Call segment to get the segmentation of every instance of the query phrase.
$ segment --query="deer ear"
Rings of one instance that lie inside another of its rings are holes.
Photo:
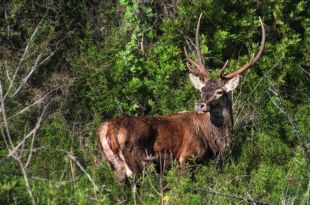
[[[233,78],[226,83],[223,88],[227,93],[230,91],[234,90],[237,86],[239,82],[239,75],[237,75],[237,76]]]
[[[191,72],[190,75],[190,79],[195,88],[199,89],[200,91],[201,89],[205,84],[204,82],[199,79],[199,77],[194,76]]]

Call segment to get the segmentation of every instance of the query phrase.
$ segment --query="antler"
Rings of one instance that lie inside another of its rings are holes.
[[[263,24],[263,23],[260,17],[259,18],[261,24],[262,30],[262,40],[260,49],[256,57],[253,60],[254,54],[252,57],[249,63],[243,66],[243,67],[236,71],[232,73],[225,76],[222,75],[222,73],[223,73],[228,61],[226,63],[222,69],[221,70],[219,74],[220,79],[224,81],[228,81],[227,80],[232,78],[241,73],[252,66],[254,63],[258,61],[262,54],[264,49],[265,41],[266,33],[265,35],[265,30]]]
[[[188,55],[185,47],[184,47],[186,58],[187,56],[188,61],[194,65],[194,66],[198,68],[198,70],[192,67],[187,63],[187,66],[188,68],[191,72],[204,78],[205,82],[210,78],[207,73],[202,63],[202,59],[200,47],[199,34],[200,22],[202,15],[202,13],[201,13],[198,21],[196,33],[196,40],[197,58],[197,62],[193,61]]]

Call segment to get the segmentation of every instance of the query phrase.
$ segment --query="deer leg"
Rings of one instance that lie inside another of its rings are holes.
[[[183,176],[183,172],[184,172],[187,160],[186,158],[180,158],[179,161],[181,169],[181,173]]]
[[[183,155],[182,157],[182,154],[179,160],[179,161],[181,168],[182,173],[186,170],[190,172],[193,172],[194,168],[193,165],[195,164],[194,159],[192,160],[191,161],[192,157],[193,156]],[[191,166],[186,169],[186,163],[190,163],[188,164]]]

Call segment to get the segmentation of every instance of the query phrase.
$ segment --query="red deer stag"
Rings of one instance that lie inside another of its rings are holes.
[[[258,61],[264,49],[265,39],[265,30],[262,21],[260,20],[262,31],[262,40],[260,50],[255,58],[251,58],[250,62],[238,70],[223,77],[223,73],[228,61],[221,70],[217,80],[210,79],[203,65],[199,39],[199,33],[201,14],[197,26],[196,36],[197,62],[190,59],[185,49],[185,54],[189,62],[199,69],[193,69],[187,62],[188,69],[193,73],[204,78],[204,82],[190,73],[190,79],[194,86],[201,91],[201,99],[196,105],[196,112],[185,112],[163,116],[148,117],[144,116],[137,117],[126,115],[121,116],[101,124],[98,130],[97,137],[105,158],[109,162],[111,169],[115,171],[119,180],[126,180],[126,177],[134,174],[138,176],[149,162],[147,159],[149,155],[157,159],[166,152],[168,156],[178,161],[183,169],[186,162],[193,163],[192,156],[196,156],[195,161],[200,163],[204,158],[210,159],[217,155],[221,150],[231,142],[233,127],[232,104],[227,92],[235,89],[239,81],[239,74],[251,67],[254,63]]]

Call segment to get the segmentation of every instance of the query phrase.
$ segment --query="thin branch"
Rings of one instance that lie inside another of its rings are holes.
[[[9,70],[8,68],[7,61],[6,59],[5,64],[7,77],[11,84],[12,82],[12,81],[9,75],[8,69]]]
[[[67,181],[61,182],[61,179],[58,183],[58,181],[54,181],[48,180],[50,179],[36,177],[31,175],[27,175],[27,177],[35,180],[48,182],[58,184],[59,186],[67,183],[71,183],[76,181],[80,178],[78,176],[77,178],[73,180],[69,180]],[[22,173],[12,172],[0,172],[1,174],[14,175],[23,176],[23,174]],[[63,175],[62,176],[63,178]]]
[[[162,183],[163,181],[163,170],[164,168],[162,166],[162,162],[161,151],[159,151],[160,166],[160,190],[162,204],[161,202],[162,205],[164,204],[164,199],[163,201],[164,195],[163,190],[164,192]]]
[[[253,199],[249,193],[247,191],[247,195],[251,198],[250,199],[253,201]],[[255,205],[256,205],[256,202],[253,202]]]
[[[211,192],[206,190],[198,189],[193,189],[191,190],[199,191],[212,194],[217,195],[223,196],[231,198],[239,199],[244,201],[247,202],[252,203],[256,203],[264,205],[276,205],[276,204],[265,202],[263,202],[255,200],[250,200],[243,197],[236,196],[224,194],[215,192]]]
[[[7,134],[7,137],[11,145],[12,149],[14,148],[14,144],[13,144],[11,136],[10,137],[10,132],[7,120],[5,111],[4,106],[4,99],[3,95],[2,82],[0,77],[0,94],[1,106],[3,117],[4,122]],[[5,135],[2,136],[5,138]],[[9,152],[10,150],[8,146]],[[3,133],[4,135],[4,132]]]
[[[25,168],[29,165],[31,157],[32,157],[32,154],[33,150],[32,152],[34,143],[36,132],[36,130],[33,134],[32,142],[31,143],[31,147],[28,158],[26,165],[24,165]]]
[[[36,152],[41,149],[43,149],[50,146],[51,145],[47,145],[39,148],[31,149],[33,150],[27,149],[22,150],[25,152],[31,151],[34,152]]]
[[[302,71],[309,75],[310,78],[310,73],[305,70],[299,65],[298,66],[301,70],[302,68]]]
[[[62,180],[65,174],[65,172],[67,168],[67,160],[66,163],[64,170],[60,179],[58,183],[60,183]]]
[[[1,160],[0,165],[0,167],[3,166],[6,161],[10,159],[12,155],[16,153],[26,140],[35,132],[39,129],[44,115],[48,107],[53,100],[52,99],[44,109],[41,115],[37,121],[36,125],[32,131],[23,139],[22,140],[16,147],[11,150],[9,150],[9,154]]]
[[[10,151],[9,145],[6,138],[4,133],[3,126],[0,126],[2,134],[5,144],[8,150],[9,149]]]
[[[21,114],[22,114],[30,108],[37,104],[42,102],[43,101],[53,92],[59,89],[64,87],[65,86],[60,86],[56,88],[54,88],[54,89],[50,91],[37,101],[30,105],[25,108],[18,113],[6,119],[8,120],[8,121],[12,119]],[[5,124],[3,123],[1,124],[0,125],[1,126],[2,126]],[[1,108],[0,112],[1,114],[1,110],[2,110]]]
[[[307,153],[307,148],[303,142],[301,136],[302,135],[306,140],[307,141],[309,142],[307,138],[306,137],[300,129],[298,125],[296,123],[287,113],[283,108],[282,105],[281,101],[280,103],[281,107],[278,105],[276,103],[271,97],[269,94],[269,96],[271,100],[274,104],[288,119],[293,126],[295,128],[296,132],[300,138],[302,145],[301,143],[301,148],[302,146]],[[273,93],[275,91],[273,91],[270,89]],[[308,157],[310,160],[310,155]],[[279,98],[278,99],[279,101]]]
[[[157,194],[160,196],[162,195],[156,190],[151,181],[149,177],[148,172],[146,169],[145,171],[147,175],[148,180],[152,188],[156,193]]]
[[[303,143],[303,138],[308,144],[309,142],[309,140],[308,139],[300,129],[296,122],[290,117],[286,111],[281,99],[279,96],[279,93],[274,90],[276,90],[272,82],[266,74],[264,73],[266,77],[270,83],[273,89],[274,89],[273,91],[270,87],[269,89],[276,97],[278,101],[279,105],[273,100],[269,93],[268,94],[271,100],[276,107],[284,114],[295,129],[299,138],[301,143],[301,147],[303,148],[305,153],[307,157],[309,162],[310,162],[310,155],[306,146],[304,142]]]
[[[90,175],[83,167],[70,152],[67,151],[62,149],[57,149],[65,152],[66,152],[70,158],[76,162],[76,163],[80,168],[86,175],[92,183],[96,190],[101,194],[102,194],[98,187],[93,180]]]
[[[23,165],[23,164],[17,153],[16,153],[12,156],[14,157],[16,161],[18,161],[19,164],[22,170],[25,182],[28,192],[33,204],[36,204],[36,200],[35,202],[34,196],[32,192],[31,187],[29,183],[26,171],[24,166]]]
[[[310,168],[310,166],[301,162],[294,158],[293,160],[309,168]]]
[[[11,81],[12,82],[9,87],[7,92],[4,97],[4,101],[10,92],[13,86],[13,83],[22,64],[26,55],[27,54],[31,43],[38,30],[44,19],[46,15],[45,13],[45,15],[41,20],[37,26],[31,37],[28,42],[23,55],[17,68],[13,77]]]
[[[2,88],[1,83],[0,81],[1,100],[1,106],[3,110],[3,115],[5,123],[6,128],[8,131],[8,137],[10,142],[11,142],[13,150],[11,151],[9,148],[9,155],[4,158],[0,163],[0,166],[2,166],[12,155],[16,161],[18,161],[23,173],[25,182],[28,192],[33,204],[36,204],[33,193],[32,192],[28,179],[26,171],[20,158],[16,152],[18,149],[16,146],[15,148],[11,138],[11,137],[9,134],[9,129],[6,118],[5,113],[4,105],[4,101],[2,93]],[[46,106],[46,107],[43,111],[43,112],[38,121],[40,123],[37,123],[35,128],[32,130],[34,131],[33,133],[37,132],[35,131],[41,126],[39,126],[43,116],[44,115],[47,108],[52,101]],[[26,138],[25,137],[19,145],[20,145],[19,147],[25,143]],[[29,137],[31,136],[30,134]]]
[[[66,160],[65,168],[64,169],[61,177],[59,181],[59,183],[62,181],[63,178],[65,174],[67,167],[68,161]],[[58,185],[56,191],[56,196],[58,191],[59,190],[60,184],[59,184]],[[53,205],[57,197],[54,197],[54,198],[51,204]]]
[[[21,149],[19,157],[22,158],[23,152],[24,150],[25,142],[24,142]],[[27,131],[27,125],[26,123],[24,130],[24,137],[26,135]]]
[[[41,62],[39,62],[39,61],[41,57],[41,55],[38,56],[35,65],[32,69],[24,79],[23,81],[13,95],[10,99],[6,102],[4,107],[6,107],[19,92],[25,85],[29,79],[30,77],[37,68],[53,56],[57,50],[58,51],[60,48],[61,47],[57,47],[50,55]]]
[[[141,47],[142,55],[145,56],[143,45],[143,40],[144,38],[142,36],[141,43]]]

